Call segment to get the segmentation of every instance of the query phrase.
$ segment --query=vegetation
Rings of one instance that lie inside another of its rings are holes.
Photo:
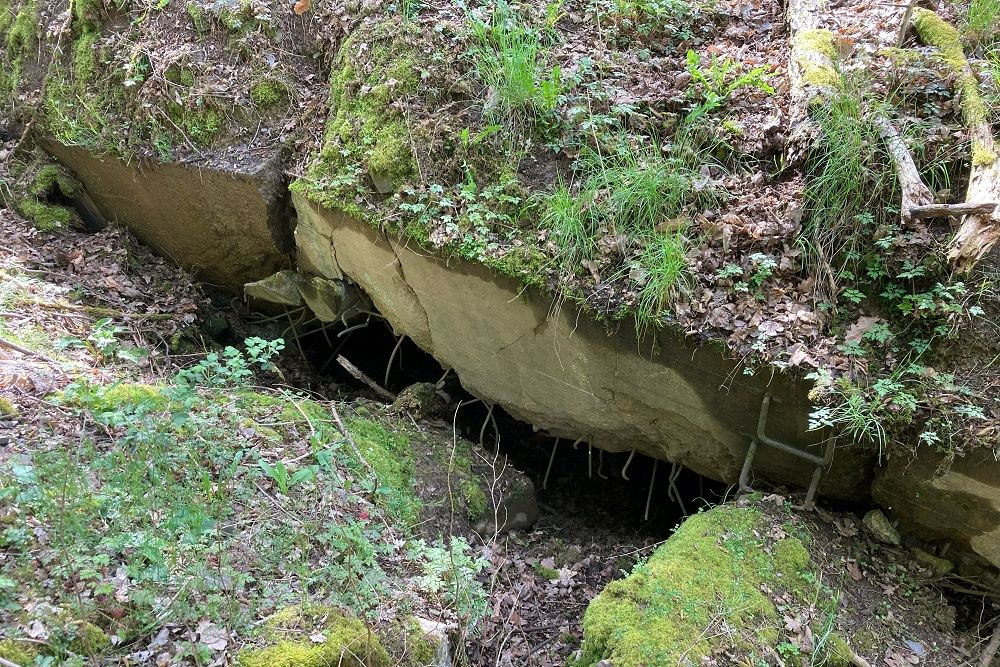
[[[799,537],[787,536],[773,543],[767,539],[765,515],[752,508],[720,507],[690,517],[647,561],[636,566],[629,575],[608,585],[591,603],[584,618],[584,643],[577,667],[589,667],[605,659],[623,667],[683,664],[684,660],[729,649],[749,661],[762,660],[774,646],[781,650],[779,642],[784,624],[771,600],[761,590],[784,590],[790,599],[812,599],[816,589],[815,566]],[[853,653],[840,638],[828,641],[820,642],[812,664],[847,666]],[[826,636],[830,636],[835,607],[825,614]],[[792,643],[788,650],[799,650]]]

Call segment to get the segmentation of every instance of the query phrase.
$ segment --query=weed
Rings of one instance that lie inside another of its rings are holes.
[[[470,52],[476,71],[490,91],[485,106],[485,115],[494,122],[506,122],[529,121],[537,116],[545,116],[554,110],[562,90],[561,70],[558,66],[548,68],[544,66],[540,37],[506,2],[496,4],[489,22],[470,16],[470,30],[474,45]]]
[[[770,95],[775,92],[768,82],[771,76],[766,66],[759,66],[743,71],[737,63],[728,57],[720,59],[713,54],[707,66],[703,67],[701,55],[692,50],[687,50],[687,71],[692,77],[688,96],[702,98],[688,116],[688,122],[694,122],[700,118],[724,106],[735,92],[744,88],[758,90]]]
[[[555,190],[544,197],[541,221],[542,228],[550,230],[551,238],[559,249],[559,262],[563,271],[575,272],[583,260],[590,259],[594,250],[595,240],[595,231],[593,221],[590,216],[594,194],[593,189],[574,195],[565,183],[560,182]]]
[[[686,253],[688,243],[682,228],[671,232],[655,232],[651,237],[644,239],[643,249],[636,263],[641,287],[636,312],[637,323],[640,330],[659,325],[662,313],[677,291],[684,288],[687,269]]]
[[[103,318],[94,322],[92,330],[85,339],[68,336],[60,338],[56,343],[56,349],[79,348],[90,348],[103,363],[113,359],[118,359],[134,363],[141,363],[150,355],[147,349],[121,343],[119,337],[127,330],[115,324],[111,318]]]
[[[410,558],[421,567],[422,574],[416,577],[415,584],[422,591],[438,601],[441,608],[453,610],[466,627],[473,628],[487,611],[487,592],[476,578],[487,566],[487,561],[474,555],[470,546],[463,538],[452,536],[448,545],[439,540],[429,545],[423,540],[412,542],[410,548]]]
[[[858,262],[870,250],[862,244],[867,237],[863,226],[878,227],[883,223],[893,224],[894,214],[885,203],[892,201],[896,182],[877,129],[871,121],[872,113],[863,109],[862,99],[849,88],[830,97],[827,104],[816,110],[815,119],[820,129],[820,135],[809,161],[805,199],[807,211],[806,235],[814,244],[811,255],[815,258],[817,254],[831,264],[834,278],[849,270],[852,274],[858,269]],[[818,258],[814,262],[821,267],[825,260]]]
[[[1000,0],[970,0],[965,20],[965,35],[979,41],[993,42],[997,37],[997,33],[1000,28]]]

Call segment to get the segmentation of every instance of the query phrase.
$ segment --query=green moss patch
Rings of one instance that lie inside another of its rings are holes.
[[[697,664],[701,656],[723,649],[734,649],[744,656],[762,656],[761,647],[774,645],[778,641],[781,624],[774,603],[760,591],[764,585],[774,590],[799,588],[810,565],[808,554],[799,539],[789,536],[771,545],[763,536],[767,518],[755,509],[724,506],[690,517],[653,556],[624,579],[612,583],[589,605],[584,621],[583,667],[607,658],[617,667],[630,667],[683,664],[685,659]]]
[[[321,205],[361,214],[354,201],[357,189],[373,187],[380,192],[393,192],[416,173],[416,162],[411,150],[409,134],[405,120],[395,104],[415,91],[419,81],[415,65],[415,55],[406,42],[403,26],[383,26],[372,35],[360,36],[356,33],[346,40],[340,48],[330,80],[329,115],[322,150],[308,168],[306,177],[293,186]],[[362,53],[356,45],[366,37],[372,48]]]
[[[240,653],[238,660],[239,667],[325,667],[335,665],[342,667],[383,667],[390,664],[389,656],[376,635],[361,621],[345,615],[340,611],[326,606],[289,607],[271,617],[262,631],[262,636],[269,645],[265,648],[246,650]]]
[[[933,11],[917,7],[913,13],[913,25],[921,40],[925,43],[938,49],[942,59],[954,73],[961,95],[963,120],[968,128],[986,123],[988,116],[987,106],[979,91],[979,84],[964,53],[960,34],[955,28]],[[973,165],[986,165],[991,164],[998,158],[993,146],[987,146],[973,137],[972,154]]]

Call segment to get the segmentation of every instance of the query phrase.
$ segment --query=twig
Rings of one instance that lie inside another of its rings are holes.
[[[989,642],[982,654],[979,663],[979,667],[990,667],[1000,645],[1000,622],[998,622],[995,627]]]
[[[365,384],[381,396],[391,401],[395,401],[397,396],[382,387],[376,383],[369,377],[344,357],[341,355],[337,355],[337,362],[355,378]]]
[[[0,337],[0,347],[4,347],[15,351],[30,357],[38,359],[57,366],[57,362],[43,354],[24,348],[12,342]]]
[[[21,665],[0,657],[0,666],[5,667],[22,667]]]

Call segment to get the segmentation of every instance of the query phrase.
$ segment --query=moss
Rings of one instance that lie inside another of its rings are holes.
[[[36,174],[29,188],[29,192],[36,197],[46,197],[56,189],[63,195],[67,197],[75,197],[81,194],[83,190],[82,185],[64,169],[56,165],[49,164],[42,167]]]
[[[296,185],[298,189],[320,204],[357,213],[354,201],[357,188],[361,185],[358,170],[366,171],[372,184],[382,191],[394,191],[416,173],[416,162],[411,150],[409,133],[401,113],[393,105],[415,91],[418,83],[413,50],[405,43],[404,27],[393,26],[394,34],[384,27],[369,37],[375,46],[360,60],[357,45],[359,38],[356,34],[345,40],[339,51],[330,80],[329,104],[331,111],[320,153],[310,164],[306,177]]]
[[[795,37],[792,50],[792,59],[801,70],[803,80],[806,84],[823,88],[839,88],[841,84],[841,76],[834,64],[837,59],[837,51],[833,41],[833,32],[823,29],[809,29],[800,31]]]
[[[92,656],[100,654],[108,650],[111,646],[111,640],[105,631],[92,623],[85,621],[75,623],[73,628],[74,638],[69,646],[71,652],[87,656]]]
[[[918,7],[914,9],[912,21],[917,34],[924,43],[937,48],[943,61],[953,72],[957,79],[960,94],[963,119],[967,127],[971,128],[987,122],[988,114],[986,104],[979,91],[978,81],[964,53],[960,34],[955,28],[933,11]],[[972,161],[974,165],[990,165],[998,158],[992,146],[987,146],[974,136],[972,148]]]
[[[354,419],[348,422],[347,426],[362,455],[374,471],[382,488],[382,492],[388,512],[397,519],[409,523],[415,522],[419,514],[420,504],[413,487],[413,456],[409,439],[403,434],[393,433],[377,422],[361,419]]]
[[[25,667],[35,664],[35,658],[39,655],[30,642],[23,642],[12,639],[0,640],[0,657],[8,661]]]
[[[193,107],[171,102],[167,108],[168,115],[173,123],[193,142],[202,145],[208,145],[221,131],[224,123],[222,115],[214,109],[197,103]]]
[[[387,667],[390,663],[389,656],[376,635],[359,620],[348,617],[336,609],[317,606],[289,607],[274,615],[263,628],[262,636],[270,645],[262,649],[242,651],[238,657],[238,664],[242,667],[326,667],[333,664],[342,667]],[[326,637],[323,642],[315,642],[310,638],[319,635]]]
[[[546,270],[549,264],[549,259],[541,249],[533,245],[523,245],[510,248],[501,258],[486,257],[482,262],[499,273],[515,279],[526,285],[539,288],[544,288],[547,274]]]
[[[723,647],[751,658],[778,640],[780,623],[773,603],[760,592],[763,584],[775,589],[800,576],[810,563],[799,539],[789,537],[776,545],[773,556],[767,554],[762,536],[766,518],[758,510],[724,506],[690,517],[664,545],[645,564],[637,566],[628,578],[611,583],[589,606],[584,619],[584,644],[580,665],[590,665],[607,658],[618,667],[676,664],[686,655],[692,662]],[[706,629],[718,621],[732,627],[755,627],[756,633],[706,633]]]
[[[64,398],[68,404],[80,407],[86,407],[95,412],[112,412],[127,408],[132,408],[145,404],[149,405],[157,409],[164,408],[168,405],[169,401],[157,386],[138,383],[120,383],[108,386],[94,386],[86,387],[75,394],[64,394]]]
[[[831,633],[827,638],[822,648],[822,652],[825,662],[821,663],[829,667],[850,667],[853,663],[854,652],[844,638],[837,633]]]
[[[482,487],[476,479],[465,479],[459,486],[460,492],[466,508],[466,513],[469,521],[476,522],[485,517],[488,509],[488,500],[485,492]]]
[[[206,18],[204,10],[199,5],[194,2],[188,2],[186,5],[186,10],[192,22],[193,26],[198,33],[204,34],[209,32],[210,28],[210,21]]]
[[[270,110],[287,105],[289,96],[287,87],[283,83],[272,81],[261,81],[254,84],[250,90],[250,96],[256,108],[260,111],[265,111]]]
[[[75,41],[73,47],[73,75],[74,81],[79,91],[84,92],[82,88],[94,80],[97,70],[97,43],[101,34],[96,30],[87,27]]]
[[[35,2],[31,1],[22,6],[14,18],[7,33],[7,44],[8,56],[15,54],[25,55],[34,48],[37,41],[38,19]]]
[[[72,221],[72,214],[70,210],[62,206],[43,203],[31,197],[16,202],[15,209],[18,213],[29,220],[38,230],[49,232],[58,230],[67,226]]]
[[[195,80],[195,73],[193,69],[172,63],[164,72],[164,76],[168,81],[177,85],[182,85],[188,87],[194,86]]]
[[[19,412],[16,406],[7,398],[0,396],[0,416],[17,416]]]
[[[540,563],[535,563],[533,568],[538,575],[546,579],[554,581],[559,579],[560,575],[559,571],[556,569],[544,566]]]
[[[425,667],[437,664],[437,645],[426,636],[419,623],[412,616],[408,622],[408,630],[406,647],[407,655],[404,665],[408,667]]]

